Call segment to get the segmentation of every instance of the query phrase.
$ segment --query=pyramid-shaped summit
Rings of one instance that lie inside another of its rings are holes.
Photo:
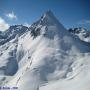
[[[50,10],[48,10],[43,14],[47,16],[52,16],[53,14],[54,13]]]
[[[49,19],[47,18],[55,19],[56,19],[56,18],[51,10],[47,10],[42,16],[43,20],[45,18]]]
[[[59,27],[63,27],[65,29],[63,26],[55,16],[51,10],[47,10],[41,17],[38,21],[34,22],[31,26],[41,25],[46,26],[50,26],[53,25],[51,26],[56,25]]]
[[[45,32],[45,35],[47,30],[48,32],[47,31],[48,35],[50,31],[52,34],[53,32],[53,36],[56,34],[60,34],[58,35],[62,37],[65,33],[66,34],[69,35],[67,34],[71,35],[69,33],[64,27],[57,19],[54,15],[52,11],[50,10],[47,11],[42,15],[40,19],[32,24],[30,28],[32,32],[34,32],[37,37],[36,33],[37,34],[38,32],[39,36],[41,32]],[[43,28],[43,29],[42,30],[42,28]]]
[[[46,25],[44,24],[48,25],[52,25],[59,24],[59,22],[55,16],[54,15],[52,11],[51,10],[47,10],[42,16],[40,20],[42,23],[42,24]]]

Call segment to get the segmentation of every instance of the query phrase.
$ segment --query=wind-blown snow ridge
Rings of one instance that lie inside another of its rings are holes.
[[[24,32],[20,35],[16,36],[8,42],[7,42],[0,46],[0,85],[1,87],[5,86],[14,87],[18,87],[19,89],[20,90],[57,90],[89,90],[90,88],[90,87],[88,84],[90,81],[89,75],[90,75],[89,71],[90,69],[90,60],[89,62],[90,54],[90,47],[80,40],[81,39],[76,38],[67,31],[64,27],[56,18],[51,11],[47,11],[39,20],[34,23]]]

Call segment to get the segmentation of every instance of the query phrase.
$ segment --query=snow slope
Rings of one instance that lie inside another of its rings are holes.
[[[38,21],[34,23],[29,27],[28,31],[23,33],[21,36],[17,36],[13,39],[3,45],[0,46],[0,51],[4,51],[0,57],[1,60],[0,61],[0,86],[14,87],[18,87],[19,90],[66,90],[89,90],[90,88],[89,84],[90,82],[90,60],[89,62],[90,54],[90,47],[80,40],[81,39],[76,38],[67,31],[63,26],[55,17],[51,11],[47,11]],[[8,47],[8,49],[6,49],[4,48]],[[3,68],[4,66],[4,70]]]

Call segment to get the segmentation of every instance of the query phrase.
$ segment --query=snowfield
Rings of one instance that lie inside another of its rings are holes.
[[[90,84],[89,86],[90,80],[90,48],[89,44],[85,44],[88,42],[83,42],[78,38],[75,37],[66,30],[63,26],[55,17],[51,11],[47,11],[38,21],[34,23],[28,28],[24,27],[22,34],[17,34],[19,33],[18,31],[16,35],[15,33],[15,37],[10,39],[9,41],[5,43],[0,46],[0,87],[18,87],[18,90],[90,90]],[[21,30],[21,28],[23,26],[19,26]]]

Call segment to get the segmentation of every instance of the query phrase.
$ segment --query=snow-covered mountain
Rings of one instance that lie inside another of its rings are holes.
[[[90,55],[90,46],[88,45],[86,45],[86,43],[75,37],[67,31],[64,27],[56,18],[51,11],[47,11],[40,19],[32,24],[29,28],[21,26],[20,26],[18,30],[16,29],[14,29],[14,33],[13,31],[13,28],[9,30],[11,31],[11,32],[8,34],[8,38],[10,34],[13,36],[16,31],[15,37],[6,42],[0,45],[0,86],[3,87],[3,86],[6,87],[6,86],[11,88],[14,87],[18,87],[18,90],[65,90],[89,90],[90,88],[90,84],[89,86],[90,80],[90,59],[89,61]],[[16,28],[18,27],[17,25]]]
[[[76,28],[72,29],[72,28],[68,30],[71,34],[75,34],[74,35],[79,37],[82,41],[89,42],[90,42],[90,31],[86,29],[79,27],[81,28]]]
[[[9,26],[11,27],[7,30],[3,32],[1,30],[0,35],[0,45],[2,45],[6,43],[7,42],[8,42],[16,37],[17,35],[20,36],[28,30],[28,27],[21,25],[12,25],[14,26]]]

